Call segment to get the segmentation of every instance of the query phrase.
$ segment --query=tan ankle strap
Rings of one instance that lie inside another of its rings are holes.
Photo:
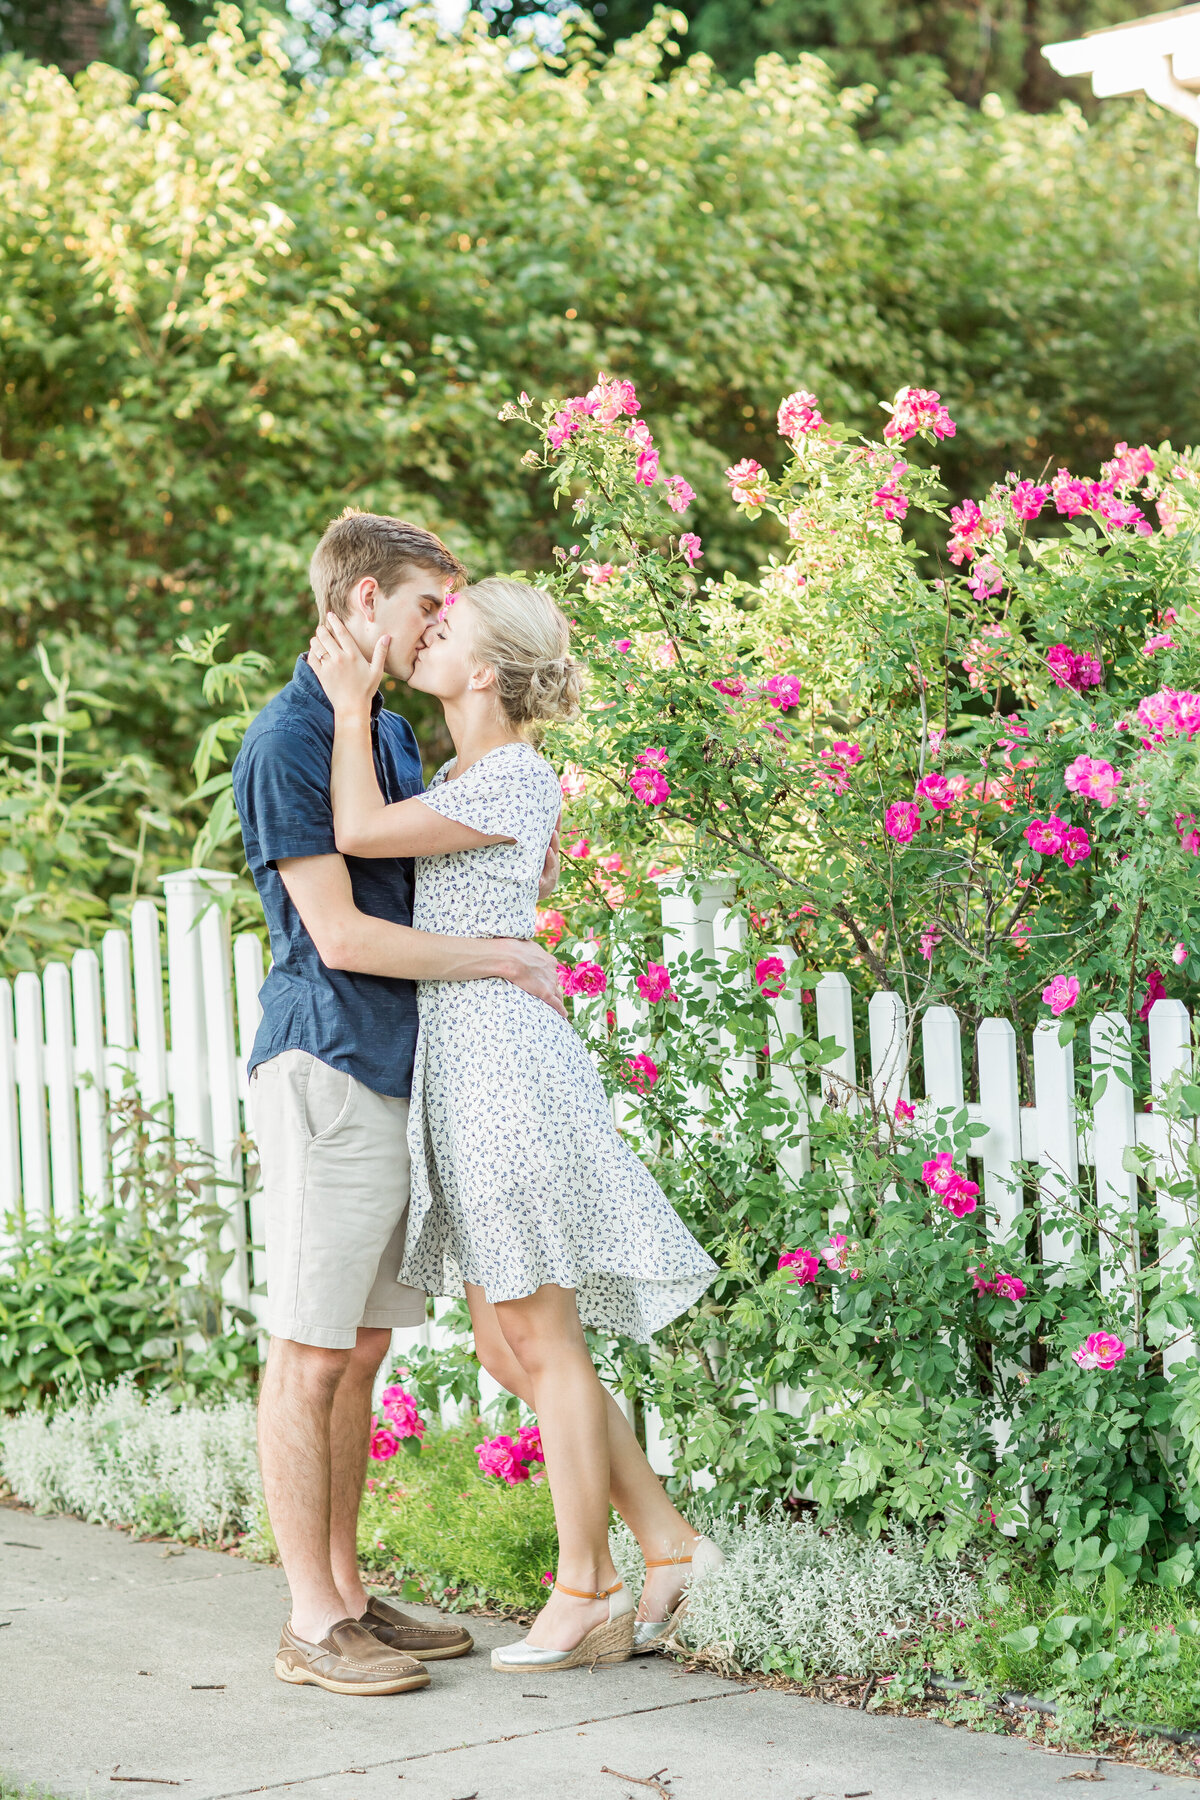
[[[659,1560],[647,1560],[644,1565],[647,1569],[689,1563],[693,1560],[692,1553],[688,1554]]]
[[[576,1590],[568,1587],[556,1580],[554,1584],[557,1589],[575,1597],[598,1600],[607,1598],[619,1591],[624,1584],[619,1580],[608,1588],[591,1592]]]

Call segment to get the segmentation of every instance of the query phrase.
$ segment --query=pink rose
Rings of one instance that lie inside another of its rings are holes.
[[[895,466],[891,475],[887,481],[874,491],[871,497],[871,505],[880,509],[887,521],[903,521],[909,507],[909,500],[898,485],[898,471],[903,474],[908,466],[902,463]]]
[[[668,503],[672,511],[678,513],[686,510],[695,498],[695,492],[682,476],[671,476],[666,482]]]
[[[1053,977],[1048,986],[1043,990],[1042,997],[1043,1003],[1047,1004],[1055,1018],[1076,1005],[1080,993],[1080,983],[1074,976],[1066,977],[1060,974]]]
[[[943,774],[935,772],[925,776],[918,782],[915,791],[916,798],[927,800],[936,811],[946,810],[953,804],[954,794],[949,782]]]
[[[941,927],[937,922],[931,922],[925,926],[922,932],[919,944],[919,953],[926,961],[931,961],[935,950],[943,935]]]
[[[1167,997],[1165,985],[1161,971],[1156,968],[1149,971],[1146,990],[1138,1010],[1138,1018],[1143,1021],[1147,1020],[1154,1004],[1159,1000]]]
[[[644,1094],[659,1080],[659,1068],[647,1054],[643,1053],[626,1061],[627,1078],[637,1092]]]
[[[916,1115],[916,1106],[900,1098],[895,1102],[894,1117],[898,1123],[905,1123],[912,1122]]]
[[[967,585],[978,602],[1000,593],[1003,585],[1002,571],[992,560],[984,558],[977,563],[968,581]]]
[[[419,1416],[415,1398],[398,1385],[392,1384],[383,1389],[381,1396],[381,1406],[393,1429],[397,1438],[401,1440],[411,1437],[423,1438],[427,1428],[425,1423]]]
[[[768,699],[771,706],[782,711],[790,710],[799,704],[801,693],[801,686],[798,678],[790,675],[773,675],[762,684],[761,693]]]
[[[739,698],[745,693],[747,685],[745,679],[739,676],[713,679],[710,684],[713,689],[729,698]]]
[[[544,939],[552,950],[566,933],[567,923],[565,917],[559,910],[552,909],[538,909],[536,916],[536,933]]]
[[[1160,650],[1169,649],[1174,649],[1178,647],[1170,636],[1165,634],[1159,634],[1148,639],[1141,648],[1141,653],[1145,656],[1153,655]]]
[[[998,1271],[994,1284],[994,1290],[999,1297],[1015,1302],[1022,1300],[1026,1297],[1027,1289],[1023,1281],[1013,1275]]]
[[[481,1473],[504,1480],[511,1487],[529,1479],[529,1469],[526,1461],[521,1457],[517,1443],[507,1434],[493,1439],[486,1439],[475,1447]]]
[[[1065,846],[1067,827],[1065,821],[1053,814],[1046,820],[1034,819],[1026,829],[1024,835],[1031,848],[1039,854],[1049,856],[1059,854]]]
[[[582,570],[593,587],[601,588],[609,584],[616,574],[616,566],[611,563],[601,563],[591,560],[581,564]]]
[[[806,390],[799,390],[786,397],[780,404],[777,414],[777,425],[780,436],[793,441],[806,434],[814,431],[825,423],[818,409],[816,396]]]
[[[755,965],[754,978],[760,992],[764,997],[773,998],[781,994],[786,984],[787,975],[783,960],[776,956],[768,956],[758,960]]]
[[[1115,1335],[1102,1331],[1092,1333],[1072,1353],[1073,1360],[1084,1370],[1110,1370],[1126,1355],[1126,1344]]]
[[[649,486],[654,484],[657,479],[659,471],[659,452],[651,445],[639,451],[636,462],[635,482]]]
[[[1049,489],[1039,486],[1028,480],[1021,480],[1013,490],[1010,497],[1013,512],[1019,518],[1027,521],[1035,519],[1039,516],[1049,497]]]
[[[1068,827],[1065,834],[1065,840],[1062,852],[1064,864],[1071,869],[1077,862],[1087,859],[1091,853],[1091,844],[1087,833],[1082,827]]]
[[[885,440],[909,441],[918,431],[929,430],[938,439],[955,436],[956,427],[936,391],[905,387],[897,393],[890,408],[891,417],[883,432]]]
[[[373,1460],[388,1460],[398,1452],[400,1444],[400,1437],[385,1427],[380,1425],[377,1417],[372,1415],[371,1432],[369,1443],[369,1454]]]
[[[1115,799],[1116,788],[1123,777],[1110,763],[1081,754],[1067,768],[1064,775],[1064,782],[1068,789],[1083,798],[1095,799],[1105,808],[1109,807]]]
[[[767,498],[767,474],[762,465],[752,458],[745,458],[725,470],[725,475],[729,483],[733,501],[739,505],[760,506]]]
[[[1088,484],[1070,475],[1066,469],[1060,468],[1050,484],[1057,511],[1070,519],[1088,508],[1089,492]]]
[[[913,802],[893,802],[886,810],[884,820],[885,832],[902,844],[908,844],[920,828],[920,808]]]
[[[681,535],[679,539],[679,550],[684,557],[689,567],[694,567],[701,557],[702,553],[701,539],[694,533],[689,532]]]
[[[655,1004],[676,998],[671,985],[670,973],[667,966],[653,962],[649,962],[644,973],[638,974],[635,978],[635,984],[641,997],[650,1004]]]
[[[1149,447],[1144,445],[1132,450],[1123,440],[1115,446],[1113,458],[1102,466],[1102,474],[1106,480],[1118,486],[1134,485],[1145,476],[1151,474],[1155,467],[1155,459]]]
[[[563,963],[557,964],[557,974],[560,986],[567,997],[598,997],[606,991],[607,978],[603,969],[595,962],[582,960],[573,967]]]
[[[1176,966],[1181,966],[1186,962],[1188,953],[1186,945],[1182,942],[1177,942],[1172,951],[1172,959]]]
[[[788,1268],[793,1271],[788,1278],[789,1284],[799,1286],[815,1282],[820,1265],[817,1256],[808,1250],[803,1248],[785,1252],[780,1255],[777,1265],[778,1269]]]
[[[633,770],[627,783],[637,799],[647,806],[656,806],[665,803],[671,792],[670,786],[663,775],[655,769],[640,767]]]
[[[1175,827],[1179,835],[1181,848],[1195,856],[1200,855],[1200,831],[1196,825],[1196,816],[1190,813],[1186,815],[1180,813],[1175,816]]]

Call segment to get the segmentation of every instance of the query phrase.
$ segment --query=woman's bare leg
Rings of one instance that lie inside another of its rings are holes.
[[[634,1534],[648,1563],[689,1552],[698,1535],[673,1505],[647,1459],[626,1416],[611,1394],[601,1384],[608,1432],[611,1504]],[[469,1284],[466,1289],[474,1330],[476,1353],[483,1368],[507,1391],[518,1396],[535,1412],[532,1381],[504,1335],[495,1307],[487,1301],[483,1289]],[[667,1617],[677,1603],[687,1577],[687,1566],[648,1569],[637,1616],[653,1620]]]
[[[528,1636],[531,1646],[569,1651],[609,1616],[608,1600],[593,1597],[619,1582],[608,1545],[610,1468],[607,1411],[604,1392],[589,1355],[572,1290],[546,1284],[528,1297],[496,1303],[496,1315],[505,1338],[529,1376],[550,1486],[558,1538],[558,1581],[585,1598],[555,1588]]]

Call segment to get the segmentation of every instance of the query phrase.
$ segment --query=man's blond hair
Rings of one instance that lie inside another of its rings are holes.
[[[419,526],[393,517],[347,509],[323,534],[310,560],[309,575],[320,621],[331,611],[344,620],[349,615],[351,594],[362,578],[373,577],[384,595],[392,593],[398,585],[416,570],[435,572],[447,588],[457,587],[468,579],[464,565],[435,534]]]

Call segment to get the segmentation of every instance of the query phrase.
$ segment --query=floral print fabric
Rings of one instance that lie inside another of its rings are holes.
[[[543,1003],[505,981],[427,982],[418,984],[420,1025],[409,1122],[412,1180],[405,1261],[399,1278],[430,1293],[461,1295],[464,1280],[482,1286],[491,1302],[525,1297],[545,1283],[575,1289],[581,1321],[592,1328],[644,1341],[702,1296],[717,1268],[679,1219],[663,1192],[615,1128],[607,1097],[586,1049],[571,1026]],[[440,813],[482,831],[515,841],[417,861],[414,923],[418,928],[457,935],[530,937],[534,932],[538,882],[562,801],[558,777],[530,745],[517,743],[494,750],[452,781],[440,770],[421,799]]]

